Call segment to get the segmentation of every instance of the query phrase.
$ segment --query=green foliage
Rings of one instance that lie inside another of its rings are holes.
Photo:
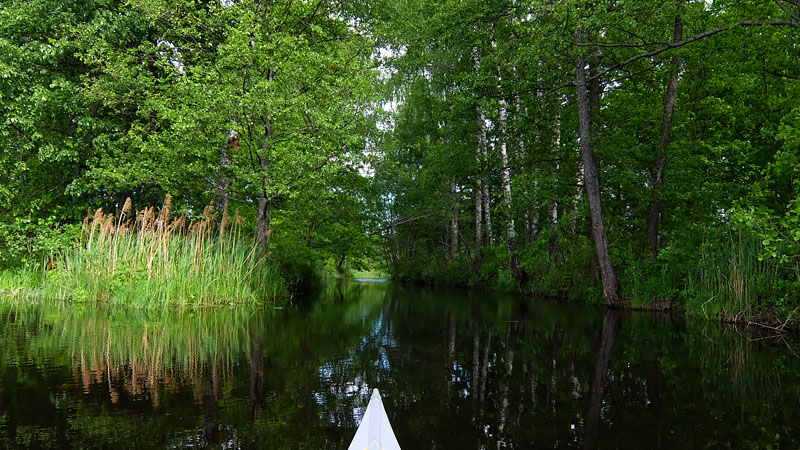
[[[128,197],[139,207],[156,203],[169,192],[177,193],[175,209],[198,218],[206,205],[223,194],[241,210],[249,230],[255,227],[259,197],[268,195],[276,239],[273,260],[287,262],[281,270],[291,278],[299,276],[294,263],[309,258],[316,261],[330,257],[359,260],[374,252],[374,243],[365,237],[363,151],[370,129],[370,104],[374,100],[373,41],[345,5],[286,1],[270,2],[89,1],[13,0],[0,5],[0,184],[0,268],[16,266],[63,252],[77,239],[78,224],[88,208],[119,212]],[[229,150],[229,167],[219,159],[232,130],[241,138]],[[225,192],[214,192],[222,177],[229,183]],[[312,252],[303,250],[314,240]]]
[[[582,56],[589,74],[591,139],[600,182],[603,217],[609,249],[627,304],[644,310],[686,306],[687,313],[728,320],[770,316],[773,321],[789,318],[797,296],[800,212],[798,158],[800,135],[795,46],[798,19],[776,2],[643,2],[609,5],[580,2],[440,2],[409,1],[390,26],[379,28],[395,51],[385,62],[393,69],[386,84],[397,104],[394,120],[386,126],[374,183],[383,196],[386,258],[393,276],[432,283],[441,282],[482,286],[504,285],[510,254],[504,249],[515,243],[532,292],[594,302],[603,296],[591,233],[578,148],[575,63]],[[457,222],[458,253],[470,259],[461,277],[442,269],[453,259],[451,234]],[[658,203],[657,258],[651,255],[647,233],[651,206]],[[678,83],[674,113],[665,130],[665,91],[676,74]],[[511,200],[509,208],[502,172],[510,170]],[[490,242],[484,213],[491,206],[493,235]],[[705,314],[697,299],[718,299]],[[672,47],[677,22],[681,24],[683,41]],[[503,167],[498,148],[507,146],[509,162]],[[740,292],[730,284],[741,277],[746,287]],[[658,173],[661,155],[666,160],[662,179]],[[584,43],[572,41],[580,28]]]

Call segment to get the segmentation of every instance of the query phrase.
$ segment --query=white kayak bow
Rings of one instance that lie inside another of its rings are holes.
[[[386,413],[384,409],[378,389],[374,389],[369,403],[363,417],[360,425],[348,449],[349,450],[401,450],[390,424]]]

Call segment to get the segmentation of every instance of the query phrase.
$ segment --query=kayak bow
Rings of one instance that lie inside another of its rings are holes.
[[[378,389],[374,389],[369,403],[363,417],[360,425],[348,449],[349,450],[400,450],[400,447],[395,436],[383,406],[381,398]]]

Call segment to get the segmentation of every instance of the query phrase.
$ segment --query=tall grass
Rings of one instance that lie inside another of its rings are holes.
[[[242,220],[238,213],[231,219],[226,208],[218,226],[212,206],[208,206],[198,220],[191,222],[185,214],[173,220],[170,216],[171,197],[167,196],[163,206],[156,212],[153,206],[132,214],[130,198],[126,202],[118,218],[99,210],[85,220],[80,244],[54,261],[55,268],[47,273],[42,285],[44,296],[70,299],[75,302],[100,301],[134,306],[177,305],[208,305],[254,303],[276,298],[284,294],[285,288],[277,266],[267,259],[257,244],[242,235]]]
[[[774,291],[779,277],[777,260],[759,257],[762,253],[761,243],[755,238],[738,233],[730,235],[727,241],[712,246],[704,245],[701,249],[700,260],[696,271],[688,279],[688,287],[687,313],[711,319],[720,319],[726,321],[741,321],[753,316],[761,306],[774,302],[778,293]]]

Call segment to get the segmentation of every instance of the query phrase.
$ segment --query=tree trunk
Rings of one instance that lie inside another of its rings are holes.
[[[479,158],[481,175],[480,184],[482,187],[482,208],[484,216],[486,229],[486,244],[490,247],[494,246],[491,218],[491,199],[489,187],[489,179],[484,177],[488,163],[488,143],[486,135],[486,117],[482,112],[479,116]]]
[[[257,218],[257,227],[256,238],[258,243],[262,249],[264,255],[267,255],[270,235],[271,209],[271,198],[268,192],[268,177],[270,166],[270,160],[263,155],[259,155],[259,163],[263,172],[262,179],[262,192],[258,199]],[[269,150],[266,140],[261,150],[265,153]],[[267,135],[271,135],[271,123],[267,123]]]
[[[526,238],[529,243],[535,240],[540,230],[539,223],[538,200],[539,182],[534,180],[532,198],[535,206],[528,212],[526,212]]]
[[[502,169],[501,174],[501,180],[504,193],[504,200],[508,215],[507,229],[508,247],[510,255],[510,267],[515,280],[519,285],[524,284],[524,278],[519,266],[519,259],[517,251],[516,236],[512,204],[512,195],[509,162],[507,144],[506,122],[507,108],[505,100],[500,99],[500,106],[499,115],[500,141],[499,150],[501,158]]]
[[[482,244],[482,192],[482,181],[480,176],[477,181],[477,185],[473,193],[475,204],[475,227],[476,231],[475,236],[475,252],[476,258],[479,257]]]
[[[478,173],[476,197],[476,257],[480,257],[480,250],[483,245],[483,220],[485,216],[486,244],[492,248],[493,244],[491,224],[489,188],[489,180],[485,178],[488,161],[488,157],[486,129],[486,118],[479,105],[476,107],[478,114],[478,150]],[[481,50],[478,46],[472,49],[476,75],[480,76],[481,60]]]
[[[512,206],[512,197],[509,162],[506,138],[505,126],[507,111],[506,101],[500,100],[500,106],[499,117],[500,139],[499,152],[500,152],[502,168],[501,173],[501,179],[504,196],[504,202],[508,213],[507,232],[509,246],[509,250],[515,247],[515,242],[516,238]]]
[[[554,118],[552,124],[552,134],[551,153],[553,160],[552,167],[554,179],[557,179],[559,168],[558,158],[560,152],[561,134],[560,130],[561,122],[560,112],[558,112]],[[558,201],[554,198],[551,202],[548,208],[547,223],[548,227],[552,227],[557,223],[558,217]]]
[[[231,130],[228,137],[227,143],[220,148],[218,173],[215,185],[215,210],[221,213],[227,208],[228,202],[228,194],[227,190],[231,183],[230,176],[231,157],[230,152],[239,147],[239,134],[235,130]]]
[[[609,253],[607,237],[603,219],[600,190],[599,179],[591,143],[590,107],[584,57],[580,55],[576,61],[576,79],[578,98],[580,142],[586,190],[588,196],[593,239],[600,268],[605,300],[608,305],[613,307],[619,303],[621,295],[620,289],[613,264]],[[583,43],[583,30],[579,27],[576,33],[576,43],[579,45]]]
[[[458,212],[459,209],[458,204],[458,194],[455,183],[451,183],[450,188],[451,197],[453,198],[453,205],[451,213],[450,228],[450,249],[449,255],[450,259],[455,259],[457,255],[459,247]]]
[[[572,217],[571,230],[572,235],[577,234],[578,216],[577,210],[580,205],[584,191],[585,179],[584,174],[585,172],[582,160],[578,160],[578,167],[576,179],[576,188],[573,195],[572,204],[570,208],[570,213]]]
[[[458,229],[458,213],[456,208],[454,208],[451,214],[451,225],[450,230],[451,234],[450,238],[451,242],[450,249],[450,259],[455,259],[458,253],[459,248]]]
[[[552,124],[552,133],[551,154],[553,159],[552,168],[554,180],[558,180],[559,165],[558,160],[560,152],[561,136],[560,130],[561,124],[560,109],[554,117]],[[548,207],[547,216],[547,227],[552,230],[556,225],[558,221],[558,203],[557,196],[554,196]],[[548,250],[551,255],[560,252],[559,237],[557,233],[553,232],[548,245]]]
[[[264,132],[264,139],[261,146],[261,154],[258,155],[259,164],[262,170],[262,192],[258,199],[258,210],[256,240],[262,249],[263,255],[267,255],[270,235],[271,209],[271,198],[269,194],[269,187],[268,183],[271,160],[268,157],[271,143],[270,141],[273,134],[273,126],[271,118],[267,117],[264,120],[265,131]],[[273,70],[267,69],[267,80],[272,83],[275,73]]]
[[[492,227],[491,214],[491,197],[489,187],[486,181],[483,186],[483,208],[485,219],[486,231],[486,235],[487,245],[490,247],[494,247],[494,243]]]
[[[484,160],[483,156],[485,152],[486,141],[485,122],[485,118],[482,113],[478,115],[477,158],[477,168],[478,174],[476,183],[475,196],[476,209],[475,228],[476,232],[475,237],[475,252],[476,258],[479,258],[481,249],[483,242],[482,230],[483,214],[483,200],[482,196],[484,169]]]
[[[265,255],[268,249],[270,233],[271,211],[271,199],[270,199],[265,186],[264,189],[258,200],[257,234],[257,241],[262,249]],[[265,159],[261,158],[262,164],[262,168],[268,168],[268,162],[264,164]]]
[[[650,250],[650,257],[656,260],[658,253],[658,242],[660,211],[661,207],[660,198],[663,185],[667,151],[670,141],[670,135],[680,73],[681,60],[679,56],[673,56],[671,60],[672,74],[668,83],[665,95],[664,108],[659,147],[656,160],[651,200],[647,220],[647,243]],[[676,15],[675,20],[673,42],[678,42],[682,40],[683,23],[681,15]]]

